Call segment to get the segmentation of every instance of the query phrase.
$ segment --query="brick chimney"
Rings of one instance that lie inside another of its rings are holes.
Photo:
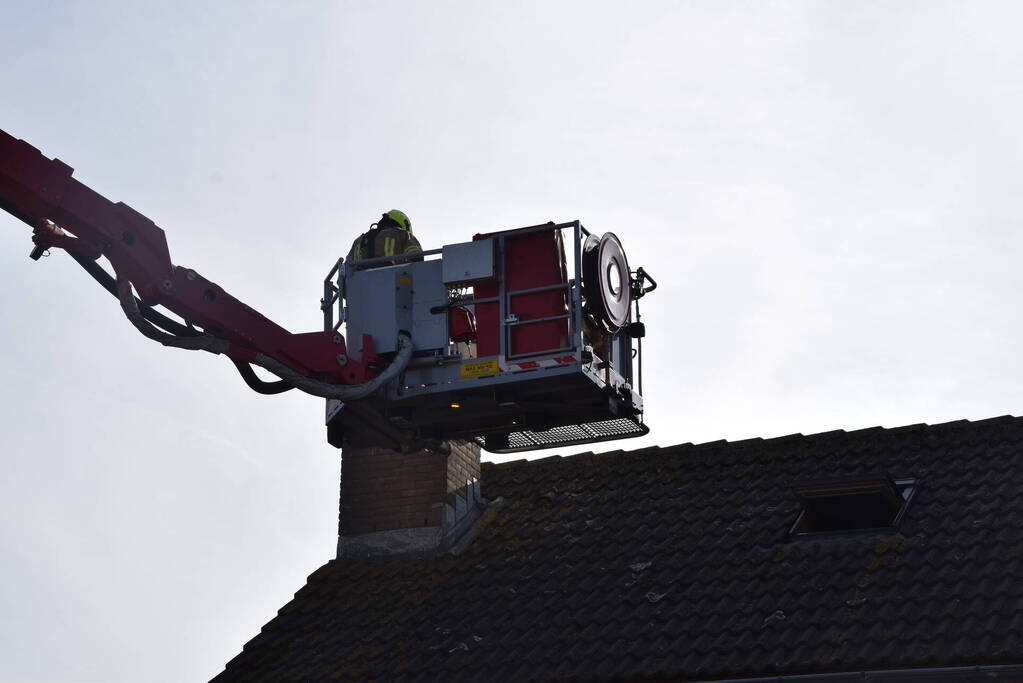
[[[484,504],[480,494],[480,449],[476,444],[462,441],[451,441],[449,455],[425,451],[403,453],[384,448],[345,446],[342,450],[338,558],[343,559],[424,555],[445,551],[458,541],[473,524]]]

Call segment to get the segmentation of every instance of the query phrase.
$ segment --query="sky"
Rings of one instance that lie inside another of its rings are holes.
[[[596,446],[596,451],[1019,414],[1023,400],[1021,273],[1023,43],[1017,39],[1023,6],[1010,2],[330,2],[0,2],[0,128],[76,168],[75,177],[112,200],[126,202],[166,230],[174,263],[192,267],[291,331],[316,331],[323,276],[356,236],[386,209],[403,209],[426,248],[468,240],[475,233],[578,218],[592,231],[617,233],[633,267],[644,266],[661,286],[643,301],[647,438]],[[29,228],[0,214],[0,549],[0,681],[194,681],[213,677],[336,550],[339,452],[326,444],[322,401],[294,392],[266,398],[247,390],[225,358],[161,347],[137,334],[112,299],[62,252],[32,263]]]

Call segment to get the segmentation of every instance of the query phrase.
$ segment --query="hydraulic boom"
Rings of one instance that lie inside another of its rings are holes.
[[[268,395],[296,388],[327,400],[326,423],[329,443],[382,446],[404,450],[427,448],[443,451],[451,439],[473,440],[492,452],[512,452],[634,437],[646,434],[641,393],[641,339],[645,334],[637,301],[657,285],[642,268],[631,271],[620,241],[613,233],[592,234],[577,221],[545,224],[475,235],[471,241],[415,253],[347,262],[339,258],[324,283],[324,331],[293,333],[281,327],[194,270],[172,263],[164,231],[125,203],[112,202],[73,178],[73,168],[0,130],[0,207],[33,228],[31,258],[38,260],[49,249],[63,249],[118,300],[127,318],[142,334],[166,346],[222,354],[231,359],[250,388]],[[271,382],[260,380],[251,366],[260,366],[281,379]],[[179,316],[179,321],[156,310],[158,305]],[[113,274],[100,265],[100,256],[109,260]]]
[[[377,358],[350,359],[342,335],[327,331],[290,333],[191,268],[172,264],[164,231],[149,219],[122,202],[112,202],[73,178],[73,169],[57,159],[48,159],[29,144],[0,131],[0,207],[32,227],[34,247],[30,256],[37,260],[47,249],[65,249],[98,280],[120,298],[129,318],[143,333],[167,345],[225,354],[236,363],[250,386],[271,394],[294,387],[319,396],[351,400],[378,388]],[[284,379],[285,384],[261,382],[247,364],[261,365]],[[152,309],[159,304],[184,319],[184,326]],[[101,256],[106,257],[114,269],[113,277],[95,262]],[[131,286],[139,294],[138,302],[131,294]]]

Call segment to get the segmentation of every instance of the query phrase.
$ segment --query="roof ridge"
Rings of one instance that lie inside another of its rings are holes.
[[[655,445],[632,450],[621,449],[596,453],[592,451],[567,455],[557,454],[536,459],[520,459],[503,463],[483,462],[483,467],[505,470],[528,466],[532,467],[547,464],[573,464],[596,458],[601,459],[620,455],[629,457],[647,455],[660,451],[699,451],[726,448],[742,448],[802,441],[819,441],[842,437],[857,437],[879,434],[899,434],[931,430],[944,431],[970,427],[988,426],[1018,421],[1023,421],[1023,417],[1008,414],[977,420],[960,419],[936,424],[916,423],[889,428],[880,425],[852,430],[837,429],[809,434],[793,433],[772,437],[751,437],[732,441],[721,439],[698,443],[687,442],[666,446]]]

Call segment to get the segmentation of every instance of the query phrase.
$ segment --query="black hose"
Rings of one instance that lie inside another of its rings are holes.
[[[259,393],[274,395],[295,387],[311,395],[347,401],[353,401],[373,394],[384,384],[392,380],[406,368],[414,352],[414,345],[409,332],[401,331],[398,336],[397,354],[388,366],[372,379],[357,385],[337,385],[304,376],[271,356],[256,351],[253,362],[283,379],[278,382],[264,382],[254,375],[248,376],[236,365],[247,385]],[[143,335],[166,346],[195,350],[204,350],[217,354],[227,355],[230,345],[228,341],[203,334],[190,327],[182,325],[148,307],[143,308],[139,299],[132,294],[130,281],[116,279],[97,264],[83,256],[73,254],[77,262],[105,288],[116,295],[127,317]]]
[[[272,356],[256,351],[250,363],[264,368],[306,393],[324,398],[341,400],[346,402],[364,398],[376,392],[406,369],[414,352],[414,344],[408,331],[399,331],[397,343],[397,352],[389,365],[373,378],[361,383],[350,385],[339,385],[305,376]],[[217,354],[230,355],[231,343],[227,340],[207,335],[183,337],[165,332],[144,318],[138,306],[138,302],[133,293],[130,281],[117,277],[118,299],[122,309],[129,321],[144,336],[165,346],[190,350],[199,350]]]
[[[177,336],[201,336],[201,332],[180,323],[147,306],[136,298],[142,315],[150,322]],[[68,251],[73,259],[84,269],[105,289],[114,296],[118,296],[116,281],[105,269],[96,262],[78,252]]]
[[[294,386],[283,380],[268,382],[260,379],[255,373],[250,364],[238,360],[230,357],[231,362],[233,363],[247,385],[256,392],[265,395],[273,395],[285,392],[294,388]]]
[[[247,385],[257,393],[271,395],[283,393],[296,387],[284,380],[269,382],[259,379],[249,364],[232,358],[231,360]],[[141,314],[146,320],[167,332],[180,337],[189,337],[202,336],[201,332],[182,324],[143,304],[136,298]],[[118,297],[116,279],[95,261],[77,252],[69,251],[70,256],[105,289],[114,296]]]

